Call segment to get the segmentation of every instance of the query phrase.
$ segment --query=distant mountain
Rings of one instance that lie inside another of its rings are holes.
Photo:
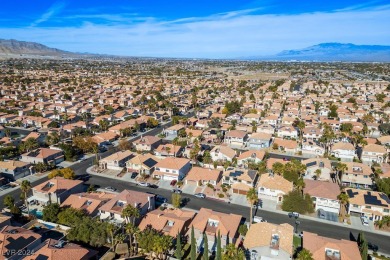
[[[274,56],[269,58],[273,58],[279,60],[295,60],[320,61],[359,61],[382,62],[390,62],[390,46],[372,45],[357,45],[349,43],[345,44],[341,43],[322,43],[317,45],[311,46],[303,49],[297,50],[286,50],[279,53]]]
[[[70,52],[48,47],[42,44],[37,43],[33,42],[17,41],[19,40],[9,39],[11,40],[0,39],[0,54],[14,54],[19,55],[23,54],[34,55],[57,56],[68,54],[72,54]]]

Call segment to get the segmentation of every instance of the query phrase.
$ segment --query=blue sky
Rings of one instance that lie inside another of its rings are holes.
[[[27,1],[4,1],[0,10],[0,38],[40,42],[49,46],[71,51],[136,56],[207,58],[229,58],[266,55],[271,55],[287,49],[297,49],[324,42],[339,42],[346,43],[390,45],[390,0],[357,1],[345,0],[340,1],[274,0],[238,0],[234,1],[226,0],[162,0],[158,1],[138,0],[116,0],[74,1],[70,0],[50,1],[41,0]]]

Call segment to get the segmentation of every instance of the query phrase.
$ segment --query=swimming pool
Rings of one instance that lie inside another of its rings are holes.
[[[42,218],[43,214],[43,212],[41,211],[36,210],[38,209],[32,209],[34,210],[30,210],[30,214],[34,215],[35,216],[40,219]]]

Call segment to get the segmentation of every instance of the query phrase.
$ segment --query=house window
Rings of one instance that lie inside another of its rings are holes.
[[[371,209],[371,206],[366,206],[367,209]]]
[[[390,211],[389,209],[384,209],[385,214],[386,213],[389,213]]]

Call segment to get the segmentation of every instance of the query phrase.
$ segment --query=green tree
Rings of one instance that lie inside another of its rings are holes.
[[[385,193],[388,196],[390,196],[390,178],[384,178],[382,179],[378,178],[374,181],[376,182],[378,191],[381,192]]]
[[[218,260],[222,260],[222,253],[221,238],[220,231],[218,230],[217,242],[216,255],[215,259]]]
[[[362,259],[363,260],[367,260],[368,258],[368,244],[366,239],[364,233],[360,232],[358,236],[358,241],[357,241],[359,249]]]
[[[222,260],[243,260],[245,259],[245,255],[243,250],[240,247],[239,249],[235,247],[235,245],[230,243],[230,244],[227,245],[222,256]]]
[[[329,125],[325,124],[323,126],[323,133],[319,140],[319,142],[323,144],[325,148],[325,153],[328,154],[329,152],[329,148],[330,146],[333,142],[336,137],[336,136],[333,130]]]
[[[60,212],[60,205],[56,203],[50,203],[44,207],[42,213],[43,211],[43,217],[42,217],[44,221],[47,221],[56,223],[58,220],[58,215]]]
[[[208,241],[207,234],[204,233],[203,236],[204,237],[203,240],[203,255],[202,259],[205,260],[209,260],[209,254]]]
[[[182,246],[181,241],[181,236],[179,232],[176,237],[176,246],[175,255],[178,260],[181,260],[183,256]]]
[[[62,177],[66,179],[74,179],[75,177],[75,173],[73,169],[69,168],[65,168],[63,169],[56,169],[49,173],[48,178],[50,179],[56,177]]]
[[[83,211],[69,207],[67,208],[62,210],[58,215],[58,223],[68,226],[73,227],[77,225],[81,222],[83,217],[85,216],[85,213]]]
[[[57,132],[54,132],[50,133],[50,134],[46,136],[46,141],[45,139],[46,144],[51,145],[58,144],[56,143],[60,142],[60,137]]]
[[[27,201],[28,196],[27,195],[28,193],[31,189],[31,183],[27,180],[23,180],[21,184],[20,188],[24,196],[24,202],[27,209],[28,214],[30,214],[29,205]]]
[[[10,195],[6,195],[3,201],[3,203],[6,207],[10,209],[14,206],[15,202],[14,198]]]
[[[245,236],[248,231],[248,228],[246,224],[242,224],[241,226],[240,224],[238,231],[241,236]]]
[[[136,226],[131,223],[127,223],[125,226],[125,231],[128,236],[129,240],[129,252],[130,256],[132,256],[134,251],[133,240],[134,236],[138,233],[139,230],[137,226]]]
[[[251,188],[247,193],[246,197],[248,201],[250,204],[250,220],[249,225],[251,225],[253,221],[253,216],[252,218],[253,212],[253,206],[258,200],[258,196],[255,188]]]
[[[277,162],[273,164],[272,167],[272,171],[273,173],[278,175],[282,175],[284,171],[284,165],[282,163],[278,162]]]
[[[173,193],[172,196],[172,205],[176,208],[180,208],[181,204],[181,195],[176,193]]]
[[[335,104],[331,104],[333,105],[330,105],[329,109],[330,111],[328,115],[330,117],[335,118],[339,117],[338,116],[337,110],[338,108]]]
[[[344,218],[346,214],[346,209],[347,205],[349,202],[349,197],[345,192],[341,192],[337,197],[338,201],[339,199],[340,205],[340,215]]]
[[[190,256],[191,260],[196,260],[196,244],[194,232],[194,228],[192,225],[191,230],[191,247]]]
[[[140,217],[140,214],[139,209],[129,204],[122,210],[122,218],[124,218],[126,222],[126,224],[131,223],[134,225],[135,225],[135,220]]]
[[[295,259],[300,260],[314,260],[312,253],[308,250],[306,249],[302,249],[298,254],[297,258]]]
[[[353,125],[350,123],[342,123],[340,126],[340,131],[346,133],[351,133],[352,129],[353,129]]]
[[[314,209],[312,201],[310,195],[306,194],[303,197],[299,190],[294,190],[285,195],[282,204],[282,210],[289,212],[297,212],[302,214],[309,213],[313,213]]]

